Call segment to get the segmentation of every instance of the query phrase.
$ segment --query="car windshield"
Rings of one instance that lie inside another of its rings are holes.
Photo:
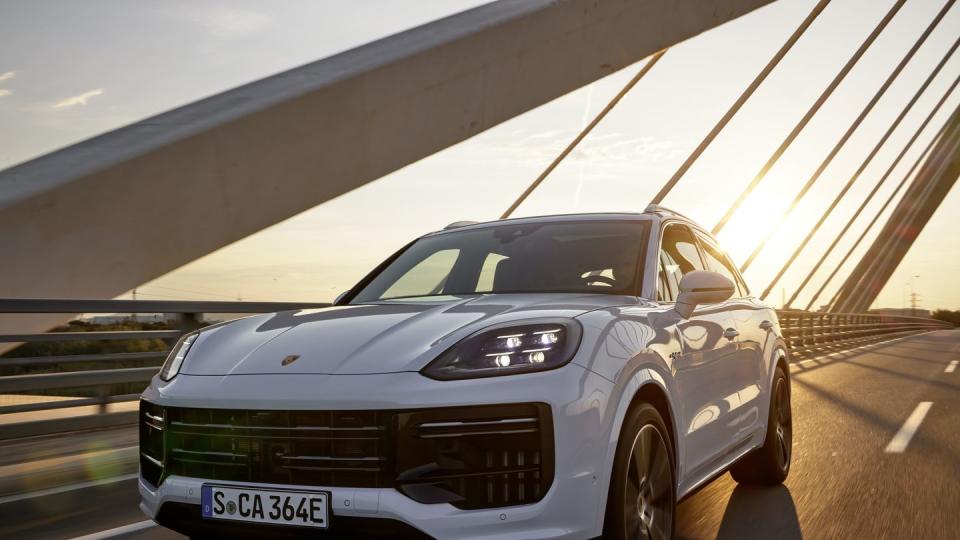
[[[491,293],[563,292],[577,293],[636,294],[642,275],[641,255],[649,232],[649,220],[624,220],[620,221],[576,221],[517,223],[447,232],[419,239],[372,277],[350,303],[364,303],[403,298],[429,298]]]

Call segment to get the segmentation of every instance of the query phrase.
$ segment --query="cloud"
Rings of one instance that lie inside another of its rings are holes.
[[[81,94],[79,95],[70,97],[63,100],[54,105],[54,108],[60,109],[61,108],[65,108],[77,105],[87,105],[89,99],[93,97],[101,95],[104,93],[104,89],[98,88]]]
[[[12,79],[16,76],[16,72],[14,71],[6,71],[8,72],[0,73],[0,81],[4,81],[7,80]]]
[[[10,90],[4,89],[0,89],[0,97],[3,97],[11,95],[13,92]]]

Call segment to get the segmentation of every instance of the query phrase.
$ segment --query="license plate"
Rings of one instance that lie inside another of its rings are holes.
[[[204,484],[201,489],[202,516],[205,518],[319,528],[327,528],[329,524],[329,493],[322,491],[304,491],[221,486]]]

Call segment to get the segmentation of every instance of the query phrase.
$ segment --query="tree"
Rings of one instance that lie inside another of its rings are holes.
[[[937,309],[932,314],[932,318],[948,322],[956,326],[960,326],[960,310],[953,310]]]

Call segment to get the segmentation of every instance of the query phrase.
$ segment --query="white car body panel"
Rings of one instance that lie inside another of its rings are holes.
[[[200,333],[179,375],[168,382],[155,377],[142,399],[161,406],[290,410],[382,410],[532,402],[548,403],[552,412],[556,476],[547,494],[535,504],[478,510],[460,510],[448,504],[421,504],[393,489],[310,486],[331,491],[335,526],[337,516],[383,517],[403,521],[437,538],[590,538],[602,535],[604,511],[621,423],[639,390],[654,384],[667,398],[677,457],[677,494],[680,499],[764,441],[774,366],[784,354],[775,312],[752,297],[736,298],[720,304],[699,307],[690,319],[682,319],[672,305],[643,299],[656,297],[657,257],[646,256],[641,297],[579,294],[513,294],[483,295],[440,302],[392,302],[252,316]],[[438,355],[467,336],[490,325],[545,317],[576,318],[583,330],[580,348],[569,364],[544,372],[465,380],[437,381],[418,372]],[[152,518],[168,500],[200,505],[200,486],[206,479],[170,476],[156,489],[140,478],[141,508]],[[652,220],[654,226],[647,253],[658,253],[658,228],[667,220],[658,214],[616,218]],[[296,362],[282,367],[280,360],[289,355],[301,355]],[[565,217],[561,219],[610,219],[610,215]],[[730,327],[740,334],[731,340],[722,335]],[[774,323],[770,330],[760,329],[762,320]]]
[[[267,314],[250,317],[201,333],[195,344],[196,349],[206,351],[202,362],[187,362],[181,372],[187,375],[238,375],[280,373],[326,374],[368,374],[418,371],[443,351],[474,331],[497,323],[547,317],[571,318],[594,309],[639,302],[635,297],[594,294],[512,294],[508,295],[485,295],[445,302],[398,303],[394,302]],[[299,354],[300,358],[292,365],[282,366],[279,360],[290,354]]]
[[[189,407],[232,408],[242,401],[242,406],[253,409],[376,409],[411,408],[537,401],[549,404],[553,412],[557,474],[552,487],[544,499],[533,505],[485,510],[461,511],[447,504],[427,505],[416,503],[392,489],[364,489],[363,497],[380,500],[376,515],[405,521],[438,538],[476,538],[503,535],[519,538],[582,538],[592,530],[598,517],[594,506],[582,504],[581,497],[601,497],[602,487],[594,478],[604,460],[608,441],[600,427],[613,383],[575,364],[570,364],[562,368],[542,373],[495,378],[496,392],[492,394],[490,388],[491,379],[437,382],[416,373],[357,375],[303,375],[193,376],[181,374],[167,384],[153,384],[143,398],[156,404]],[[183,479],[175,484],[162,483],[155,491],[141,480],[140,487],[145,512],[154,517],[161,503],[172,500],[200,504],[199,479]],[[313,489],[329,489],[333,495],[335,516],[350,510],[342,501],[350,500],[357,488],[320,487]],[[182,486],[194,486],[193,494],[184,493]],[[472,532],[468,522],[477,524]]]

